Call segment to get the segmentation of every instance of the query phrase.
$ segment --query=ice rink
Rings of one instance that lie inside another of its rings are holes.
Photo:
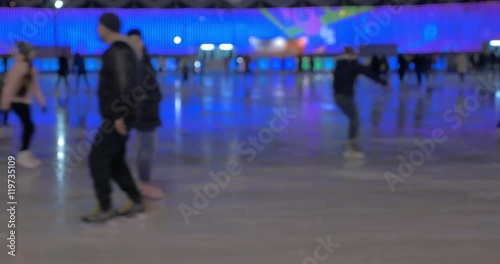
[[[42,74],[41,83],[49,102],[49,113],[42,113],[39,104],[32,107],[37,128],[32,151],[45,162],[41,168],[33,170],[17,169],[16,194],[16,258],[10,258],[5,244],[8,231],[7,178],[2,176],[0,198],[3,204],[0,216],[0,263],[45,264],[132,264],[136,263],[209,264],[304,264],[325,263],[348,264],[496,264],[500,257],[500,145],[496,130],[500,107],[500,77],[486,73],[468,76],[462,85],[453,73],[436,73],[429,84],[417,87],[415,75],[408,75],[405,87],[400,86],[396,74],[390,76],[393,87],[388,90],[363,78],[358,79],[357,96],[362,125],[361,143],[367,154],[366,161],[347,161],[342,158],[342,149],[347,133],[347,120],[332,101],[331,74],[259,73],[255,75],[208,73],[183,83],[173,74],[161,74],[164,99],[162,105],[163,127],[158,130],[157,153],[153,179],[168,195],[163,201],[147,201],[147,214],[133,219],[117,219],[103,226],[82,224],[79,217],[95,208],[96,204],[86,158],[93,132],[99,125],[96,96],[96,74],[89,74],[92,90],[87,94],[84,83],[75,91],[74,76],[71,77],[72,92],[64,103],[54,96],[56,75]],[[13,140],[3,137],[0,141],[0,171],[6,176],[8,157],[17,147],[20,127],[17,117],[12,115]],[[131,167],[135,171],[135,143],[133,133],[129,141],[128,155]],[[125,204],[125,197],[115,185],[114,206]]]

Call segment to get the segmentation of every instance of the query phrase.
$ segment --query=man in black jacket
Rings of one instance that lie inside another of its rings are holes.
[[[106,13],[100,17],[98,32],[102,40],[111,45],[102,56],[102,68],[99,75],[99,85],[98,89],[99,107],[103,122],[93,144],[89,159],[91,173],[99,205],[96,211],[83,217],[83,222],[103,222],[117,215],[125,215],[130,216],[145,211],[141,196],[138,190],[125,160],[127,138],[129,130],[135,121],[136,96],[133,90],[139,86],[139,65],[140,53],[135,51],[132,45],[128,44],[127,38],[119,33],[121,25],[119,18],[111,13]],[[128,196],[130,200],[127,206],[117,211],[112,211],[111,196],[111,180],[115,181]]]
[[[156,141],[156,128],[161,126],[160,109],[160,104],[162,96],[156,74],[151,62],[151,59],[144,45],[140,30],[134,29],[128,32],[129,39],[138,49],[142,50],[143,59],[139,71],[141,71],[141,83],[140,85],[143,89],[144,95],[138,103],[136,121],[133,127],[137,130],[138,150],[138,157],[137,164],[139,180],[140,180],[139,188],[143,196],[152,199],[160,199],[164,197],[162,190],[156,187],[151,184],[151,171],[153,163]]]
[[[358,75],[362,74],[382,84],[387,85],[387,82],[372,72],[366,67],[358,63],[356,54],[353,48],[347,46],[344,53],[336,58],[336,67],[334,73],[334,93],[335,101],[342,111],[349,118],[349,140],[344,153],[344,158],[364,158],[364,154],[361,150],[358,144],[359,120],[357,106],[354,99],[354,83]]]

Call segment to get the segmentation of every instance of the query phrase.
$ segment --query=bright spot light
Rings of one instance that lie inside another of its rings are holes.
[[[238,57],[237,59],[237,63],[243,63],[243,61],[244,61],[242,57]]]
[[[499,47],[500,45],[500,40],[491,40],[489,43],[490,46]]]
[[[65,143],[63,138],[59,138],[58,141],[58,145],[59,147],[63,147]]]
[[[64,157],[64,153],[60,151],[57,153],[58,158],[61,159]]]
[[[231,44],[220,44],[219,47],[220,50],[227,51],[233,50],[234,46]]]
[[[63,7],[64,3],[63,1],[59,0],[57,0],[54,4],[55,8],[59,9],[59,8]]]
[[[275,46],[278,47],[282,47],[286,46],[286,39],[282,37],[277,37],[277,38],[273,40],[275,41],[273,41]]]
[[[174,43],[176,44],[180,44],[182,40],[181,37],[177,36],[174,38]]]
[[[194,64],[195,68],[200,68],[201,66],[201,65],[200,61],[196,61]]]
[[[201,50],[209,51],[214,50],[215,46],[212,44],[202,44],[200,48],[201,48]]]

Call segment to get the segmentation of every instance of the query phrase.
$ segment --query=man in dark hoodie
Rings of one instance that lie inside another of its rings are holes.
[[[342,111],[349,118],[349,139],[344,152],[344,158],[351,158],[360,159],[364,158],[364,154],[361,150],[358,143],[359,119],[357,107],[354,98],[354,83],[358,75],[362,74],[386,86],[387,82],[372,72],[366,67],[358,63],[357,55],[352,47],[346,47],[344,53],[336,58],[336,67],[334,71],[334,82],[333,84],[335,101]]]
[[[143,57],[140,70],[141,80],[140,86],[143,88],[145,96],[138,102],[136,123],[133,125],[137,132],[138,148],[138,159],[137,164],[139,180],[139,188],[143,196],[152,199],[161,199],[164,195],[161,190],[151,184],[151,168],[152,170],[156,141],[156,128],[161,126],[160,109],[160,104],[162,96],[156,74],[149,55],[143,42],[140,30],[136,29],[132,29],[128,33],[129,38],[136,47],[141,50]]]
[[[398,57],[398,61],[399,67],[398,69],[399,77],[401,85],[404,85],[403,80],[404,82],[404,77],[409,68],[409,64],[406,58],[401,54],[399,54]]]
[[[105,13],[100,17],[98,29],[98,33],[102,40],[111,45],[102,56],[102,66],[99,76],[98,96],[99,100],[99,108],[103,121],[92,147],[89,159],[90,169],[99,205],[96,211],[81,218],[86,222],[104,222],[117,215],[132,216],[145,210],[140,193],[135,183],[125,159],[127,138],[130,129],[135,122],[135,97],[135,90],[139,85],[139,69],[140,53],[136,52],[131,44],[129,44],[127,38],[119,33],[121,26],[120,20],[115,14]],[[114,180],[130,199],[129,203],[124,208],[114,211],[111,202],[111,180]]]

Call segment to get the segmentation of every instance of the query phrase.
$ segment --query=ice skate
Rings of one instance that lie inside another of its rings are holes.
[[[345,149],[343,153],[343,157],[346,159],[363,159],[365,158],[365,154],[364,153],[359,147],[357,143],[353,141],[349,141],[346,145]]]
[[[89,214],[82,217],[82,221],[86,223],[104,223],[109,220],[116,216],[114,211],[112,210],[103,211],[99,208],[98,207],[95,211]]]
[[[156,200],[164,198],[164,194],[162,190],[150,184],[139,184],[138,186],[141,193],[145,198]]]
[[[115,211],[115,215],[117,216],[121,216],[132,217],[138,214],[145,212],[145,207],[143,203],[135,203],[132,201],[128,201],[127,205]]]
[[[33,169],[38,167],[41,165],[41,161],[33,157],[32,153],[28,150],[24,150],[26,151],[20,151],[17,155],[17,163],[21,166],[29,169]]]

